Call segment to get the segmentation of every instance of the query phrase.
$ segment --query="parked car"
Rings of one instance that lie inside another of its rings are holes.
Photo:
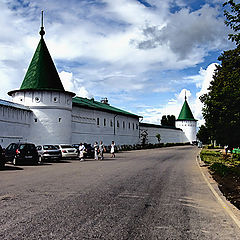
[[[51,145],[39,145],[35,148],[37,148],[39,158],[39,162],[41,162],[45,160],[54,160],[58,161],[61,160],[62,157],[61,150],[56,147],[57,146]]]
[[[10,161],[11,162],[15,165],[17,165],[24,162],[31,162],[35,164],[38,164],[38,153],[34,144],[30,143],[12,143],[6,148],[5,152],[5,156],[6,162]]]
[[[78,157],[78,153],[77,149],[72,146],[73,145],[65,144],[60,144],[58,145],[53,145],[55,146],[59,149],[61,150],[62,158],[76,158]]]
[[[1,146],[0,144],[0,168],[3,168],[5,165],[5,155],[4,150]]]
[[[85,158],[94,158],[94,149],[91,145],[91,144],[84,143],[86,153],[85,154]],[[72,146],[77,149],[79,155],[79,145],[81,144],[73,144]]]

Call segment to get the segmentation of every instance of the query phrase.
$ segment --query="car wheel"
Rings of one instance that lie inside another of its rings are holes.
[[[15,156],[13,160],[13,165],[17,165],[18,163],[17,158]]]
[[[0,162],[0,168],[2,168],[6,165],[5,164],[4,162]]]

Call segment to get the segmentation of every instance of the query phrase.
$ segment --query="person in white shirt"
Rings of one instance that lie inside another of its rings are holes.
[[[98,142],[95,142],[94,145],[94,159],[97,160],[98,160],[98,153],[99,149]]]
[[[105,150],[105,149],[104,145],[102,141],[100,141],[99,148],[100,159],[103,160],[104,159],[103,154],[103,153]]]
[[[81,162],[84,161],[84,157],[85,147],[82,143],[80,143],[79,148],[79,157]]]
[[[111,150],[110,151],[112,155],[111,154],[112,159],[114,157],[115,159],[115,145],[114,141],[112,141],[111,148]]]

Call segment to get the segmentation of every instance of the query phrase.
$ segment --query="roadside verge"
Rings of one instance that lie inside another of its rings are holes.
[[[203,177],[209,188],[213,194],[216,198],[219,203],[224,209],[227,213],[233,220],[235,223],[239,228],[240,230],[240,211],[224,197],[220,190],[219,190],[217,182],[214,180],[209,172],[207,167],[203,161],[201,159],[199,155],[198,155],[196,159],[196,162],[201,173]]]

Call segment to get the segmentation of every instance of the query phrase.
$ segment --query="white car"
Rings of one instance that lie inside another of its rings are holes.
[[[59,149],[60,149],[62,154],[62,158],[78,158],[78,153],[77,149],[72,146],[68,144],[60,144],[58,145],[54,145]]]
[[[62,157],[61,150],[54,146],[55,145],[51,145],[47,144],[49,145],[38,145],[36,148],[38,152],[39,158],[39,162],[41,162],[48,159],[50,160],[54,160],[58,161],[61,160]]]

